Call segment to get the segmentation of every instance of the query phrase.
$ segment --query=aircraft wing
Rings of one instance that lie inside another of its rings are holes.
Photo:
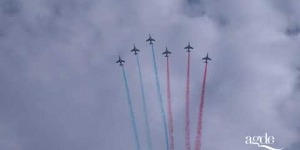
[[[150,38],[145,41],[155,41],[155,39],[151,38]]]
[[[203,60],[212,60],[208,57],[204,57],[204,58],[201,59]]]
[[[189,46],[187,46],[183,49],[193,49],[193,47]]]
[[[136,49],[132,49],[131,52],[137,52],[138,51],[139,52],[141,50]]]

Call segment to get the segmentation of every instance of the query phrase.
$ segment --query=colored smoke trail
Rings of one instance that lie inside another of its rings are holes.
[[[134,134],[136,145],[136,150],[140,150],[140,145],[138,136],[136,124],[134,115],[133,111],[132,104],[130,96],[129,88],[126,75],[125,72],[125,70],[123,66],[121,66],[122,68],[123,75],[126,91],[127,95],[127,99],[129,106],[130,110],[130,114],[133,128]]]
[[[169,57],[167,57],[167,90],[168,106],[168,120],[169,129],[170,145],[170,149],[172,150],[176,149],[174,147],[174,137],[173,120],[172,108],[171,101],[171,96],[170,83],[170,79],[169,62]]]
[[[205,86],[206,82],[207,66],[208,65],[206,62],[205,69],[203,83],[202,88],[201,99],[200,103],[200,107],[198,119],[198,124],[196,136],[195,145],[195,150],[200,150],[201,146],[202,126],[203,113],[204,107],[204,102]]]
[[[152,143],[151,139],[150,130],[148,118],[147,107],[145,98],[145,94],[143,82],[141,73],[140,64],[139,56],[137,55],[136,54],[138,68],[140,81],[140,85],[142,94],[143,105],[144,113],[145,117],[144,115],[146,126],[146,131],[147,135],[148,147],[149,150],[152,150]]]
[[[157,92],[159,100],[161,112],[162,114],[164,127],[165,135],[167,150],[169,150],[168,132],[166,118],[164,109],[163,104],[162,98],[162,94],[160,89],[160,85],[158,77],[158,73],[156,64],[155,55],[153,44],[149,44],[152,46],[152,52],[153,62],[155,74],[156,84],[157,88]]]
[[[186,96],[185,113],[185,122],[186,120],[185,129],[185,136],[186,136],[185,138],[186,150],[190,150],[191,149],[190,146],[190,118],[189,111],[190,113],[189,107],[189,103],[190,99],[189,101],[190,85],[190,52],[188,52],[188,59],[187,70],[187,74],[186,91]]]

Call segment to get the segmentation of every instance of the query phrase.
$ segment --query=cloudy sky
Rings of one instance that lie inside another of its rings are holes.
[[[135,56],[130,51],[135,43],[139,50],[148,106],[151,134],[154,150],[165,150],[163,127],[156,91],[150,46],[145,41],[149,33],[156,39],[155,48],[164,104],[166,100],[166,59],[160,54],[167,47],[172,53],[170,58],[171,66],[171,86],[174,120],[175,149],[180,150],[184,149],[184,110],[187,54],[183,48],[190,42],[194,49],[191,53],[191,135],[192,148],[194,143],[204,65],[201,59],[208,53],[213,60],[209,63],[206,88],[202,146],[203,150],[259,150],[258,146],[245,144],[245,137],[268,134],[275,137],[274,147],[289,150],[300,150],[300,144],[300,38],[300,1],[296,0],[155,0],[149,1],[134,0],[0,0],[0,150],[127,150],[135,148],[129,111],[121,69],[115,62],[119,54],[126,60],[125,64],[142,150],[147,150],[141,95],[139,87],[138,73]]]

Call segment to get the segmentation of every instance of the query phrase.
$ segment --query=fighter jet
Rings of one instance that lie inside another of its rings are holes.
[[[161,53],[164,55],[165,53],[165,57],[169,57],[169,55],[167,55],[172,53],[169,51],[168,52],[167,46],[165,52]]]
[[[205,57],[201,60],[205,60],[204,64],[205,63],[209,63],[208,62],[207,60],[211,60],[210,61],[212,60],[208,57],[208,52],[206,56],[207,57]]]
[[[192,52],[189,50],[194,48],[190,46],[190,41],[188,45],[189,46],[187,46],[183,49],[187,49],[187,52]]]
[[[124,66],[123,65],[122,63],[126,62],[120,58],[122,57],[119,56],[119,60],[115,63],[120,63],[120,66]]]
[[[135,47],[135,44],[134,47],[131,51],[132,52],[134,52],[134,56],[135,55],[139,54],[137,52],[141,51]]]
[[[156,40],[150,37],[152,36],[149,34],[149,38],[145,41],[148,42],[149,40],[150,43],[148,44],[153,44],[153,40],[154,41]]]

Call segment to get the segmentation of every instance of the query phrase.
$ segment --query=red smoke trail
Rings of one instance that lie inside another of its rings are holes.
[[[186,109],[185,108],[186,117],[185,115],[186,123],[185,129],[186,133],[185,132],[186,139],[185,143],[186,145],[186,150],[190,150],[191,149],[190,146],[190,125],[189,110],[190,112],[189,107],[189,101],[190,85],[190,52],[188,52],[188,57],[187,74],[186,91],[186,107],[185,105]]]
[[[169,124],[169,128],[170,144],[170,150],[174,150],[174,137],[173,122],[172,108],[171,105],[171,98],[170,83],[170,79],[169,64],[169,57],[167,57],[167,90],[168,106],[168,113],[169,119],[168,117]]]
[[[201,97],[200,106],[199,114],[198,123],[197,132],[196,136],[195,145],[195,150],[200,150],[201,146],[201,140],[202,126],[203,112],[204,106],[204,102],[205,86],[206,80],[207,68],[207,64],[206,62],[205,69],[203,82],[202,89]]]

